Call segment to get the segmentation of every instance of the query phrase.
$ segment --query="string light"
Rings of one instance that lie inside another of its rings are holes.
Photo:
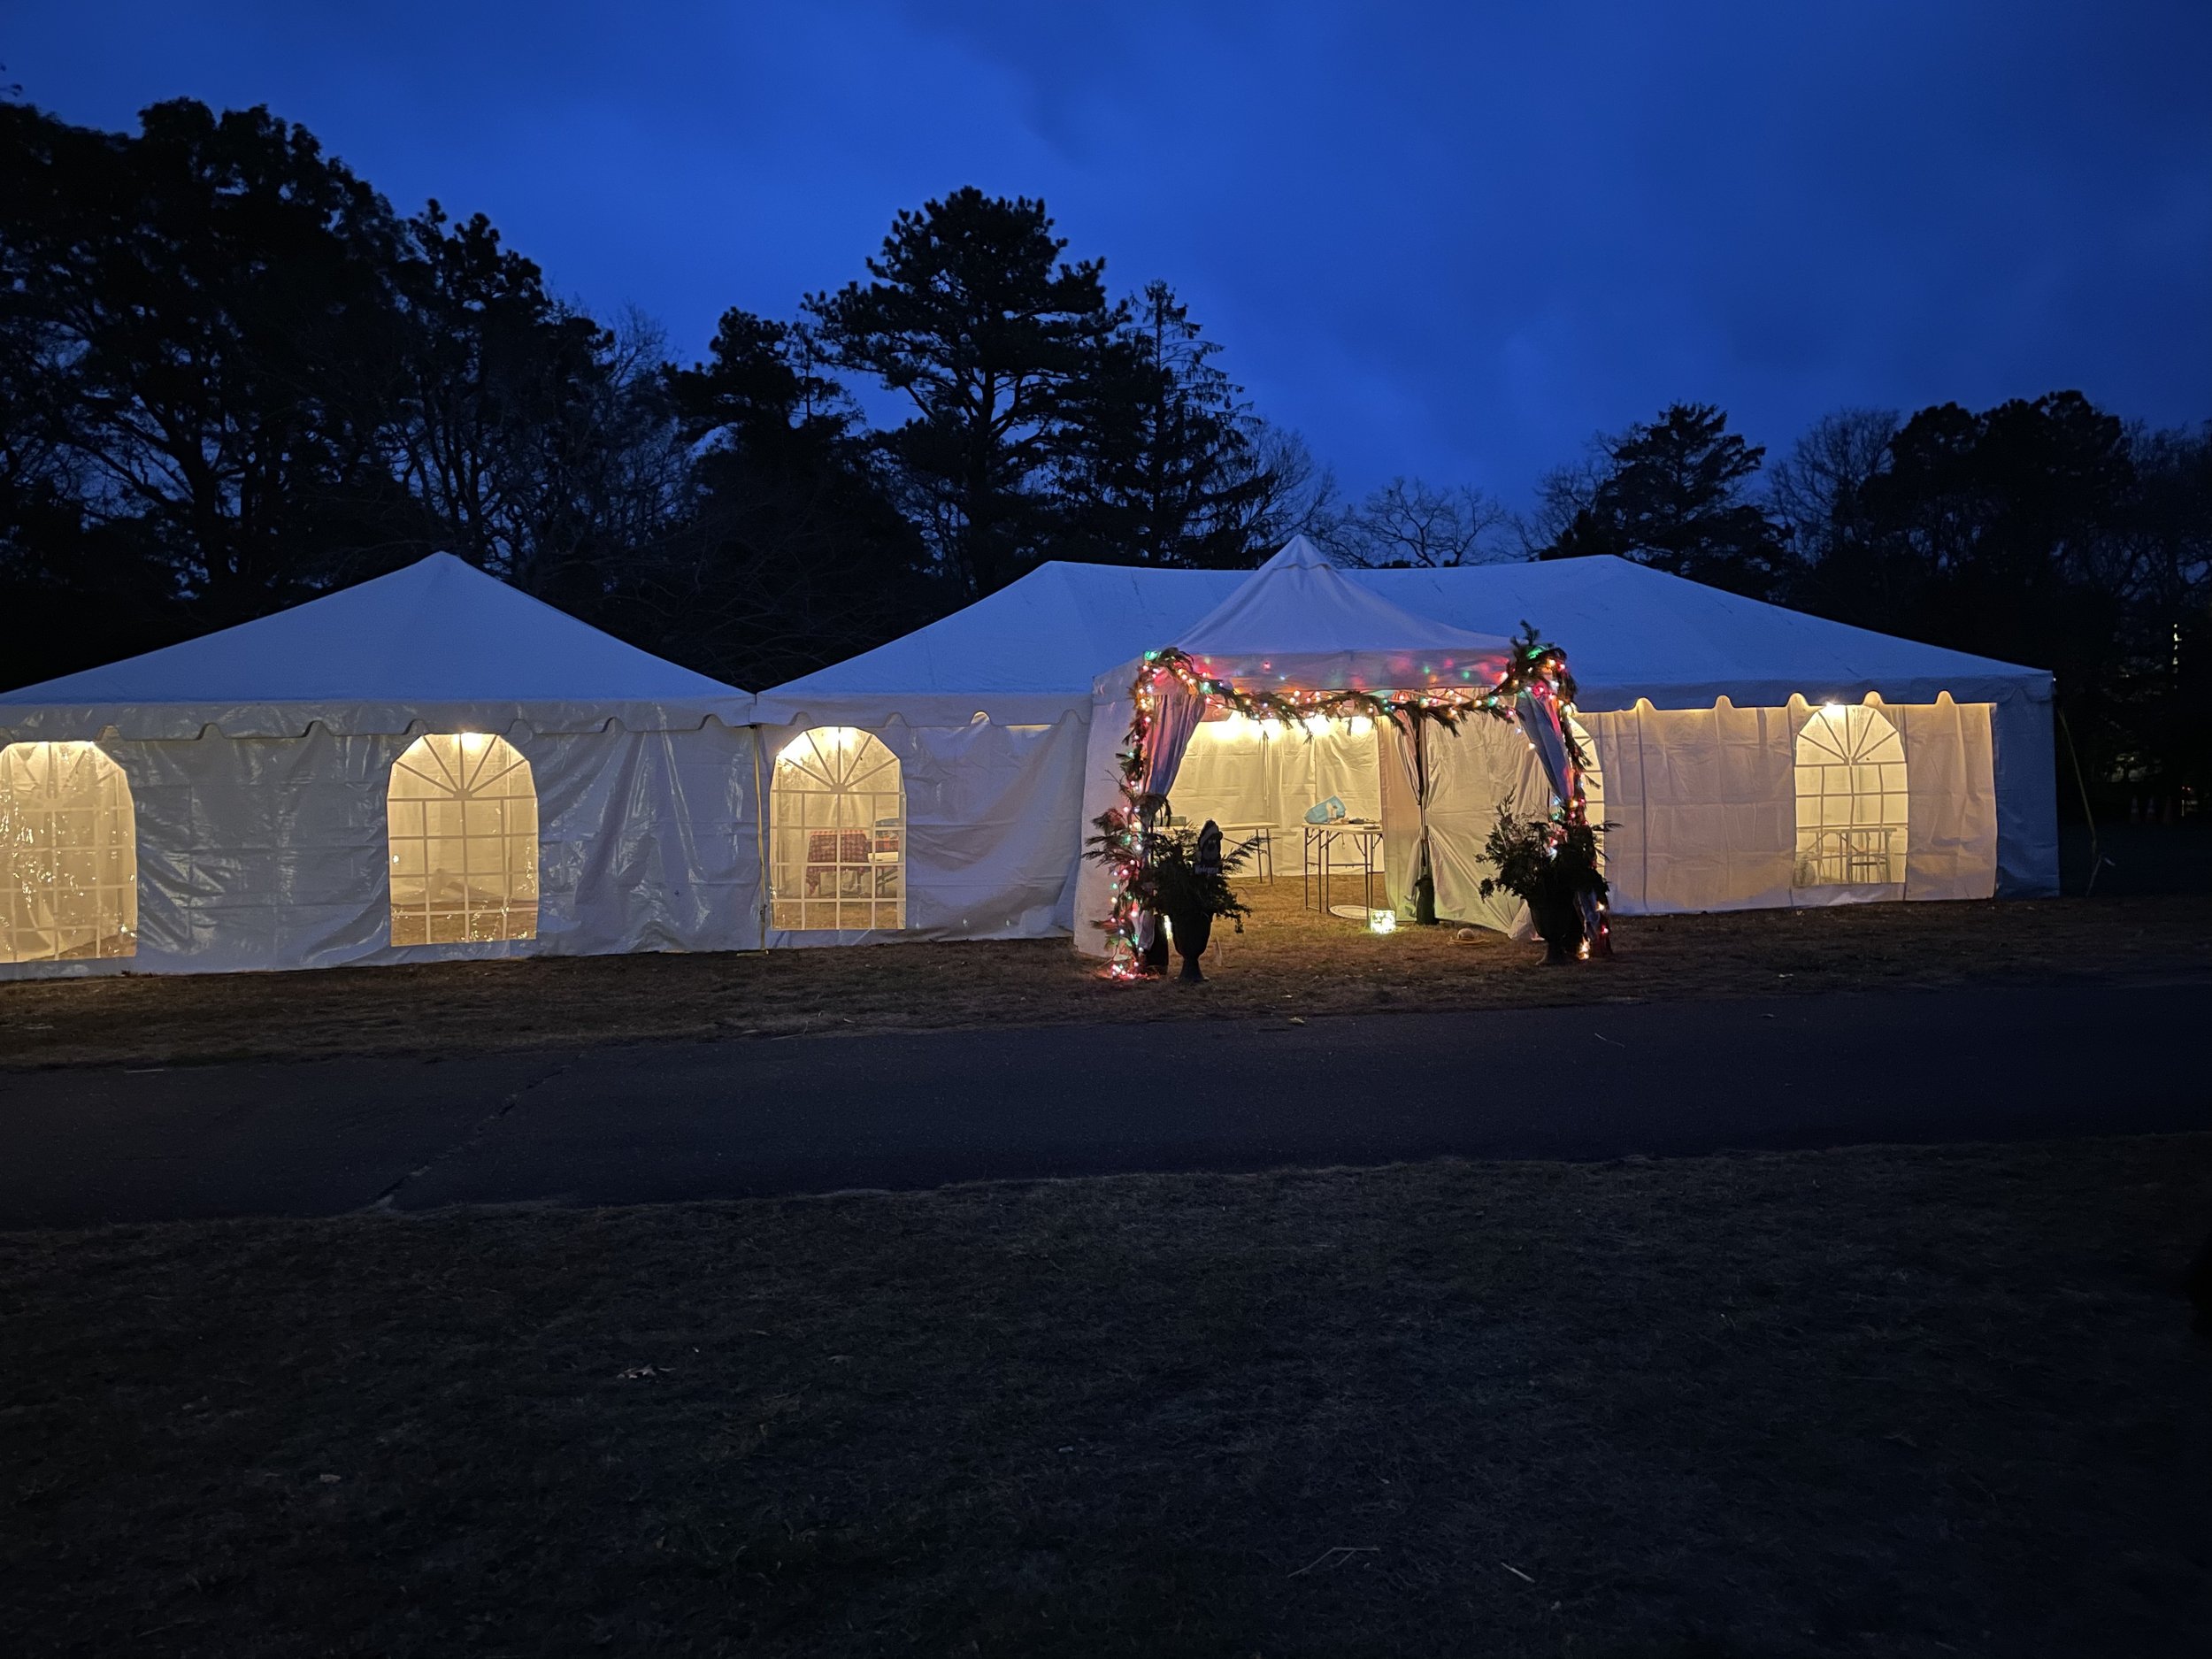
[[[1555,841],[1586,821],[1581,777],[1586,764],[1566,719],[1572,713],[1575,686],[1563,650],[1540,640],[1525,622],[1495,680],[1486,687],[1471,683],[1472,669],[1459,671],[1468,683],[1435,685],[1435,668],[1425,664],[1421,672],[1432,682],[1420,690],[1384,695],[1363,688],[1325,690],[1255,689],[1214,675],[1177,647],[1148,651],[1131,687],[1133,711],[1125,746],[1117,755],[1123,803],[1100,817],[1097,842],[1110,863],[1110,916],[1100,925],[1109,935],[1108,976],[1120,980],[1144,978],[1138,943],[1148,823],[1144,783],[1148,749],[1161,695],[1171,687],[1202,702],[1202,715],[1219,709],[1259,725],[1265,736],[1295,726],[1312,737],[1335,719],[1392,723],[1410,735],[1425,719],[1451,729],[1471,714],[1519,725],[1516,704],[1524,695],[1548,711],[1565,753],[1566,795],[1554,803]],[[1599,954],[1610,954],[1601,909],[1593,915]]]

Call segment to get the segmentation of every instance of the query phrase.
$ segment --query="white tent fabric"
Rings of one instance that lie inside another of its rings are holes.
[[[1415,613],[1353,581],[1304,537],[1298,535],[1243,581],[1212,611],[1158,644],[1179,646],[1209,675],[1256,687],[1275,686],[1318,690],[1418,690],[1440,685],[1494,683],[1509,658],[1511,641]],[[1138,663],[1132,659],[1123,686],[1133,680]]]
[[[1372,721],[1333,722],[1310,733],[1237,718],[1203,723],[1186,751],[1173,787],[1172,805],[1177,818],[1199,824],[1210,818],[1225,826],[1294,826],[1311,805],[1333,797],[1342,802],[1348,819],[1382,820],[1382,749]],[[1272,865],[1279,872],[1297,872],[1302,869],[1302,847],[1286,833],[1273,837]]]
[[[1438,915],[1526,936],[1530,930],[1524,903],[1509,895],[1480,895],[1480,881],[1494,872],[1479,855],[1502,803],[1525,818],[1548,814],[1554,793],[1531,741],[1513,726],[1488,718],[1473,718],[1450,729],[1425,726],[1418,739],[1425,747],[1431,788],[1425,810],[1434,876],[1434,900]],[[1412,800],[1410,767],[1386,761],[1385,853],[1390,903],[1402,915],[1415,913],[1416,850],[1423,813]]]
[[[110,961],[0,964],[0,976],[82,972],[207,972],[531,955],[748,948],[759,943],[759,853],[751,695],[632,648],[445,555],[275,615],[115,664],[0,695],[0,743],[95,740],[123,768],[135,803],[139,914],[134,954]],[[502,734],[531,767],[539,826],[536,938],[394,948],[390,943],[387,792],[395,762],[424,732]]]
[[[848,725],[875,730],[898,722],[915,728],[950,729],[967,726],[979,712],[998,725],[1049,724],[1073,711],[1087,716],[1092,681],[1105,668],[1156,646],[1218,604],[1252,572],[1155,570],[1050,562],[1000,591],[895,641],[759,695],[756,716],[764,726]]]
[[[1799,613],[1667,575],[1625,559],[1601,557],[1445,570],[1363,572],[1356,579],[1397,603],[1463,626],[1499,626],[1504,617],[1530,618],[1565,648],[1578,684],[1578,706],[1597,741],[1610,779],[1610,724],[1589,719],[1592,713],[1633,710],[1641,701],[1656,712],[1712,710],[1724,698],[1737,710],[1786,709],[1794,696],[1811,705],[1878,698],[1888,705],[1984,704],[1992,732],[1988,778],[1965,773],[1994,818],[1993,891],[2014,897],[2055,894],[2059,887],[2050,673],[1930,646]]]
[[[1616,909],[1626,913],[1818,905],[1852,902],[1868,895],[1849,890],[1797,887],[1793,881],[1795,749],[1813,707],[1795,695],[1778,708],[1738,708],[1726,698],[1704,710],[1659,710],[1642,701],[1625,711],[1583,712],[1606,780],[1608,874]],[[1942,693],[1930,704],[1874,703],[1903,736],[1911,802],[1904,881],[1893,898],[1950,899],[1991,897],[1998,869],[1999,800],[1992,750],[1993,704],[1957,703]]]
[[[2049,673],[1870,633],[1718,591],[1617,558],[1599,557],[1537,564],[1332,572],[1337,592],[1361,591],[1444,628],[1503,636],[1528,620],[1565,648],[1580,687],[1578,703],[1608,783],[1618,909],[1696,909],[1790,902],[1791,745],[1804,717],[1781,718],[1790,709],[1877,696],[1905,735],[1915,791],[1907,896],[2034,895],[2057,891],[2057,864]],[[1155,648],[1188,640],[1253,574],[1048,564],[999,594],[875,650],[761,695],[761,718],[790,731],[835,720],[866,727],[919,755],[971,721],[1049,723],[1025,810],[1056,802],[1052,818],[939,826],[928,863],[916,828],[911,904],[941,882],[960,899],[936,905],[930,937],[964,933],[954,918],[979,912],[998,934],[1037,910],[1041,888],[1073,874],[1086,780],[1108,771],[1122,733],[1092,725],[1093,680]],[[1455,802],[1493,784],[1488,765],[1443,768],[1439,810],[1488,814],[1497,800]],[[1744,716],[1765,710],[1757,764],[1735,733]],[[1653,854],[1681,873],[1630,881]],[[1071,903],[1053,910],[1056,930],[1071,926]],[[1719,845],[1694,837],[1726,825]]]
[[[999,594],[879,649],[754,697],[632,649],[445,556],[204,640],[0,695],[0,744],[93,741],[122,768],[135,801],[135,954],[119,959],[0,965],[0,974],[284,967],[388,960],[915,938],[1010,937],[1075,932],[1080,840],[1113,782],[1126,703],[1102,711],[1146,650],[1179,643],[1225,679],[1385,689],[1482,679],[1524,619],[1566,648],[1606,791],[1609,871],[1621,910],[1729,908],[1868,896],[1793,887],[1797,746],[1821,703],[1876,703],[1899,733],[1910,779],[1903,897],[2049,894],[2058,885],[2049,674],[1806,618],[1610,558],[1423,571],[1340,572],[1301,541],[1255,574],[1049,564]],[[387,780],[416,733],[503,733],[532,769],[540,830],[536,938],[395,949],[388,943]],[[879,934],[775,933],[765,900],[766,786],[784,743],[822,725],[872,731],[902,763],[904,930]],[[1260,800],[1279,822],[1307,795],[1344,795],[1402,839],[1409,820],[1390,807],[1392,729],[1243,757],[1204,728],[1179,790]],[[1508,794],[1536,810],[1546,785],[1519,735],[1487,723],[1433,744],[1429,821],[1453,826],[1435,861],[1444,910],[1500,922],[1472,896],[1482,871],[1456,854]]]
[[[539,732],[597,731],[614,720],[631,731],[695,729],[710,717],[735,728],[752,719],[753,696],[630,646],[524,594],[448,554],[436,554],[403,569],[258,619],[127,660],[0,695],[0,729],[12,740],[94,738],[108,728],[128,739],[195,739],[210,726],[228,737],[299,737],[311,723],[347,735],[457,728],[464,723],[495,731],[522,721]]]
[[[1200,672],[1260,690],[1406,692],[1457,685],[1494,686],[1510,659],[1509,640],[1463,629],[1407,611],[1353,583],[1302,536],[1274,555],[1209,614],[1148,649],[1176,647],[1190,656]],[[1146,657],[1140,651],[1095,679],[1081,819],[1087,826],[1120,801],[1116,757],[1135,712],[1133,689]],[[1079,949],[1102,950],[1109,879],[1103,866],[1088,860],[1078,874],[1075,932]],[[1171,732],[1156,723],[1148,771],[1160,781],[1176,778],[1189,731]],[[1386,785],[1382,793],[1386,833],[1395,827],[1388,806],[1412,791],[1394,792]],[[1424,804],[1415,798],[1412,841],[1421,838]],[[1382,742],[1408,741],[1393,725],[1375,735]]]
[[[1080,774],[1087,722],[1071,710],[1050,721],[1004,723],[988,718],[939,726],[892,719],[873,726],[823,710],[834,706],[817,703],[797,722],[759,727],[765,809],[772,818],[777,756],[810,729],[849,725],[873,733],[899,761],[905,800],[902,883],[906,899],[903,931],[803,931],[767,925],[766,941],[772,948],[921,940],[1029,938],[1066,933],[1071,927]]]
[[[906,794],[906,927],[901,934],[769,931],[771,945],[813,945],[880,940],[1033,937],[1071,930],[1085,748],[1090,725],[1093,679],[1102,667],[1150,648],[1212,606],[1250,572],[1160,571],[1051,563],[987,598],[892,642],[763,694],[756,708],[767,760],[810,728],[849,726],[874,733],[901,762]]]

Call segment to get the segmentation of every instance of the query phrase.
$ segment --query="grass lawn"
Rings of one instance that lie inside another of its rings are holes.
[[[2212,1220],[2212,1135],[1925,1150],[1874,1149],[1597,1165],[1432,1164],[1357,1171],[1129,1179],[648,1210],[472,1211],[0,1236],[0,1624],[8,1653],[449,1655],[604,1651],[680,1655],[2202,1654],[2212,1623],[2212,1345],[2190,1334],[2178,1271]]]
[[[1619,919],[1617,959],[1572,969],[1541,969],[1541,946],[1447,929],[1403,928],[1386,937],[1302,910],[1294,879],[1249,890],[1258,912],[1210,964],[1207,986],[1106,984],[1065,940],[788,950],[770,953],[568,957],[237,975],[112,977],[0,983],[0,1066],[456,1051],[633,1040],[1250,1015],[1523,1006],[1571,1002],[1933,987],[1967,982],[2204,972],[2212,968],[2212,894],[2004,902],[1890,904]]]

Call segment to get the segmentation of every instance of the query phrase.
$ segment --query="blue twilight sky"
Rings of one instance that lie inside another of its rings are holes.
[[[271,109],[305,126],[405,211],[434,195],[457,213],[483,210],[564,293],[604,314],[632,303],[656,316],[689,361],[727,304],[788,317],[802,294],[856,277],[897,210],[964,184],[1046,198],[1074,255],[1102,255],[1118,288],[1164,276],[1186,297],[1263,414],[1298,430],[1355,493],[1401,472],[1525,500],[1539,472],[1671,399],[1715,400],[1778,454],[1810,419],[1838,404],[1991,403],[2070,386],[2122,414],[2168,425],[2212,419],[2212,4],[2206,0],[1666,4],[316,4],[314,0],[6,0],[0,60],[26,98],[80,122],[126,127],[141,105],[173,95]]]

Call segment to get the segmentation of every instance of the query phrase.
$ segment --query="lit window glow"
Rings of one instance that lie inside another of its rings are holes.
[[[772,786],[771,883],[773,926],[789,931],[902,930],[906,925],[904,872],[906,830],[902,772],[897,757],[873,733],[844,726],[812,728],[780,749]]]
[[[539,887],[538,803],[530,765],[504,738],[482,733],[432,733],[416,739],[394,764],[388,789],[391,944],[396,947],[534,939],[537,936]]]
[[[810,729],[786,744],[777,756],[777,765],[804,765],[818,757],[846,754],[860,749],[865,743],[875,744],[879,741],[852,726],[826,726]]]
[[[1909,818],[1907,766],[1901,737],[1890,720],[1874,706],[1828,703],[1813,712],[1799,735],[1795,753],[1796,841],[1793,886],[1896,886],[1905,879]]]
[[[119,766],[94,742],[22,742],[0,749],[0,963],[127,957],[135,955],[137,923],[134,810],[128,783]]]

